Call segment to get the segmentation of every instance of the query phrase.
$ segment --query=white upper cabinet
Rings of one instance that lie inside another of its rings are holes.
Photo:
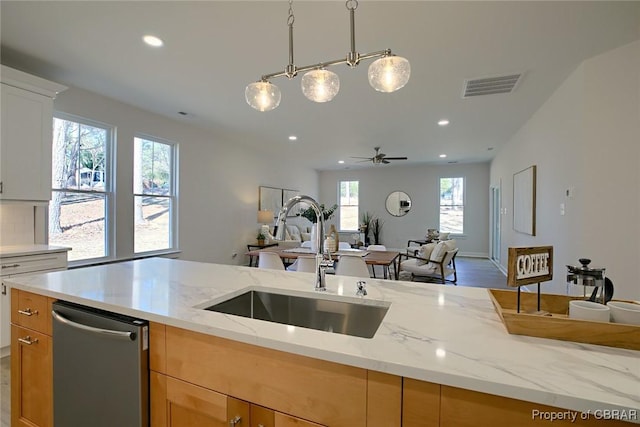
[[[57,94],[66,89],[66,87],[2,65],[1,82],[1,117],[0,126],[1,130],[0,151],[0,200],[47,201],[51,198],[51,167],[53,100]]]

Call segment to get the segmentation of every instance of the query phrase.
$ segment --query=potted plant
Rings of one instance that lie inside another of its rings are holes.
[[[259,232],[256,237],[258,244],[259,245],[261,246],[265,244],[266,236],[261,232]]]
[[[311,206],[297,214],[297,215],[305,218],[309,220],[313,224],[317,224],[317,216],[315,212]],[[337,209],[339,205],[335,204],[330,208],[325,210],[323,203],[319,205],[323,215],[325,221],[331,218]]]
[[[360,232],[364,234],[365,245],[369,246],[369,231],[370,223],[372,219],[372,217],[370,213],[365,211],[362,215],[362,220],[359,227]]]
[[[370,224],[371,232],[373,235],[374,244],[379,244],[381,243],[380,238],[381,229],[383,224],[380,220],[379,218],[375,218],[371,220],[369,224]]]

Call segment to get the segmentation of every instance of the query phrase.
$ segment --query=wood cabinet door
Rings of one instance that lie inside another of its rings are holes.
[[[253,404],[251,406],[251,427],[275,427],[274,414],[274,410],[257,405]]]
[[[402,427],[436,427],[440,426],[440,401],[441,385],[407,378],[403,378],[402,414]]]
[[[275,411],[274,418],[274,427],[324,427],[318,424],[298,418],[288,415],[276,412]]]
[[[53,374],[51,337],[32,330],[12,325],[11,331],[11,410],[12,426],[49,427],[53,426]]]
[[[197,426],[228,427],[232,425],[238,427],[249,427],[250,413],[249,403],[228,397],[223,394],[151,371],[151,425],[155,427],[192,427]]]
[[[622,421],[597,419],[594,415],[583,420],[579,412],[529,402],[446,386],[442,386],[441,397],[442,401],[441,412],[441,427],[488,427],[501,426],[536,427],[552,423],[542,417],[544,413],[562,415],[562,419],[553,420],[553,426],[586,426],[600,427],[629,426],[633,425]]]

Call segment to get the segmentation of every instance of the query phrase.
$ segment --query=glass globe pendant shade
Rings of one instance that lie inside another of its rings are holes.
[[[323,69],[316,69],[308,72],[302,77],[301,86],[303,94],[310,100],[319,103],[331,101],[335,97],[339,90],[340,84],[338,75],[330,71]]]
[[[368,73],[369,84],[377,91],[384,92],[394,92],[405,86],[410,77],[410,64],[408,60],[402,57],[396,56],[386,56],[375,61],[369,66]]]
[[[253,108],[259,111],[263,112],[272,110],[278,107],[281,100],[281,93],[279,88],[275,85],[267,81],[258,81],[260,82],[255,82],[248,85],[245,90],[245,98],[248,104]]]

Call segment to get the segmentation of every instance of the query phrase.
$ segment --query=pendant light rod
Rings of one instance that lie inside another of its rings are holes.
[[[289,29],[289,63],[283,72],[278,72],[262,75],[260,81],[266,82],[271,79],[279,77],[286,77],[292,80],[298,73],[318,69],[322,69],[327,67],[346,63],[352,68],[356,67],[362,59],[369,59],[378,58],[393,55],[390,49],[368,53],[364,55],[360,55],[356,50],[355,35],[355,11],[358,6],[358,0],[347,0],[345,4],[350,16],[350,51],[347,55],[346,59],[339,59],[327,61],[301,67],[296,67],[294,63],[293,38],[293,26],[295,19],[292,3],[293,0],[289,0],[289,8],[287,22]]]
[[[295,17],[293,12],[292,1],[294,0],[289,0],[289,14],[287,20],[287,24],[289,28],[289,63],[286,68],[284,74],[287,78],[292,79],[296,76],[297,72],[294,62],[293,37],[293,25],[295,21]],[[263,81],[266,79],[263,75]]]
[[[351,68],[355,68],[362,60],[377,59],[369,68],[368,76],[370,85],[379,92],[393,92],[401,88],[407,83],[410,73],[410,64],[405,58],[395,56],[390,49],[372,52],[362,55],[356,51],[355,34],[355,11],[358,6],[358,0],[346,0],[345,5],[349,12],[350,28],[350,50],[344,58],[321,62],[296,68],[294,63],[293,40],[293,25],[295,20],[292,4],[293,0],[289,0],[289,12],[287,22],[289,29],[289,63],[284,70],[262,75],[259,81],[248,85],[245,91],[245,97],[249,105],[260,111],[269,111],[278,107],[280,100],[280,90],[269,80],[280,77],[286,77],[291,80],[301,72],[307,72],[303,78],[302,84],[303,92],[310,100],[317,102],[325,102],[331,100],[339,90],[339,81],[337,75],[324,69],[335,65],[346,64]],[[324,70],[323,74],[313,70]]]
[[[355,9],[357,8],[358,4],[357,0],[347,0],[346,6],[349,11],[350,17],[350,46],[351,50],[348,54],[346,63],[353,68],[357,66],[360,60],[360,56],[357,52],[355,46]]]
[[[294,66],[296,73],[304,72],[316,69],[320,69],[341,64],[349,64],[349,59],[342,58],[330,61],[327,61],[305,66],[299,67]],[[389,56],[394,56],[390,49],[385,49],[385,50],[373,52],[361,55],[358,54],[358,61]],[[288,70],[262,75],[260,81],[267,81],[274,78],[281,77],[289,77]]]

